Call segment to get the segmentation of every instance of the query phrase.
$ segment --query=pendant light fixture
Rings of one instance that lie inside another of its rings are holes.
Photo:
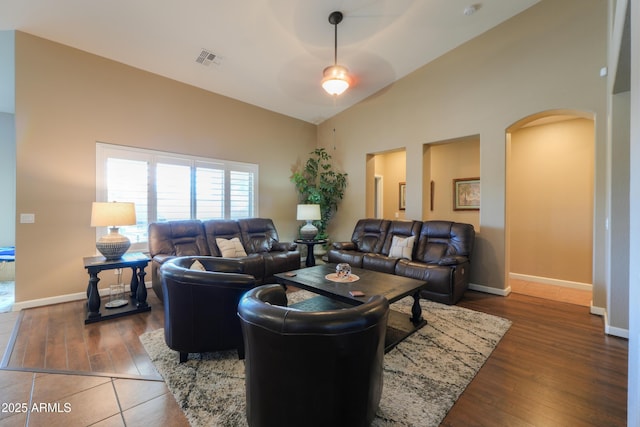
[[[325,68],[323,72],[322,86],[327,93],[336,96],[342,94],[351,85],[351,78],[346,67],[337,64],[337,25],[343,20],[343,15],[340,11],[335,11],[330,14],[328,19],[331,24],[334,25],[334,65]]]

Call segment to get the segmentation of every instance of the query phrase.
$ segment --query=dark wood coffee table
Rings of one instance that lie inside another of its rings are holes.
[[[385,346],[386,353],[407,337],[428,323],[422,318],[422,311],[419,301],[419,291],[427,287],[427,282],[395,275],[356,268],[352,268],[352,274],[358,275],[359,281],[345,283],[330,281],[324,277],[335,272],[336,264],[325,264],[312,267],[275,274],[276,281],[285,286],[290,286],[306,290],[321,295],[317,297],[299,304],[298,309],[327,310],[362,304],[372,295],[383,295],[391,304],[409,296],[413,296],[412,315],[408,315],[390,309]],[[364,297],[352,297],[350,291],[363,291]]]

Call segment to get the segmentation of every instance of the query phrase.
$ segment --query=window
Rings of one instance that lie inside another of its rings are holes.
[[[107,144],[96,143],[96,171],[97,201],[130,201],[136,204],[137,225],[133,226],[121,227],[120,232],[130,238],[133,250],[146,250],[148,238],[147,234],[148,224],[152,222],[191,219],[233,219],[257,216],[257,189],[258,165],[245,163],[233,162]],[[105,234],[107,229],[97,228],[98,235]]]

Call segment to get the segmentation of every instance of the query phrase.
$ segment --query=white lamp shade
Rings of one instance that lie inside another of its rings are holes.
[[[135,204],[131,202],[93,202],[91,218],[91,226],[95,227],[104,226],[114,226],[116,227],[136,224]]]
[[[351,83],[351,79],[347,69],[340,65],[334,65],[324,69],[323,73],[322,86],[325,91],[331,95],[339,95],[348,89]]]
[[[320,205],[316,204],[298,204],[297,207],[297,220],[321,220]]]

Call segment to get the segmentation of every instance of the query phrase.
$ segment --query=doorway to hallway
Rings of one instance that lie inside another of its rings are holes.
[[[524,119],[507,130],[507,173],[506,186],[508,282],[513,292],[584,305],[591,305],[593,274],[593,257],[595,132],[593,118],[577,113],[549,112]]]

